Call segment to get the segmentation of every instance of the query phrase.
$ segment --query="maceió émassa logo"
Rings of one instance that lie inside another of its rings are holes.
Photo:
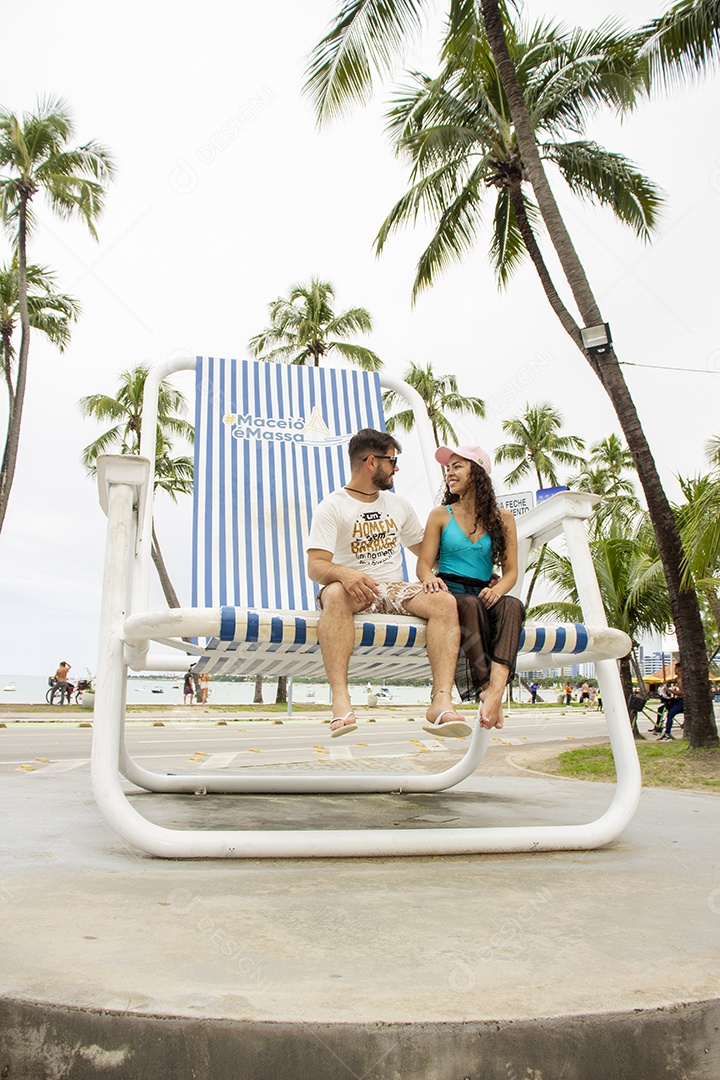
[[[250,414],[228,413],[223,416],[223,424],[230,428],[232,437],[239,440],[274,442],[290,442],[312,446],[330,446],[348,442],[353,433],[333,435],[323,419],[318,406],[314,406],[309,418],[299,417],[270,417]]]

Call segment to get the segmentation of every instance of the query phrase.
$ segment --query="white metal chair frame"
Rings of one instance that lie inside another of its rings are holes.
[[[367,830],[172,830],[151,823],[131,805],[122,787],[121,777],[153,793],[192,793],[201,787],[209,793],[434,792],[454,786],[477,769],[487,749],[491,733],[476,724],[465,756],[450,768],[436,774],[329,771],[177,775],[148,771],[129,755],[124,739],[128,666],[136,670],[182,670],[186,666],[188,646],[182,636],[217,636],[221,612],[215,609],[147,610],[150,555],[157,392],[162,380],[177,371],[195,367],[194,358],[170,361],[150,371],[145,390],[142,457],[110,456],[98,459],[99,498],[108,517],[91,769],[94,794],[103,816],[129,843],[153,855],[176,858],[379,856],[584,849],[606,845],[620,834],[632,818],[640,796],[640,771],[616,662],[630,648],[628,636],[608,628],[583,523],[597,501],[597,496],[566,492],[554,496],[518,520],[520,589],[530,550],[563,533],[576,577],[580,602],[594,646],[587,653],[573,657],[573,663],[594,659],[617,773],[617,785],[609,808],[594,822],[553,826],[532,825],[465,829]],[[404,395],[415,410],[425,467],[430,482],[440,481],[426,411],[418,393],[399,380],[381,374],[381,384]],[[150,654],[150,640],[181,649],[175,664],[167,655]],[[538,667],[536,654],[518,656],[519,671]],[[552,667],[568,662],[567,656],[554,654],[546,659]]]

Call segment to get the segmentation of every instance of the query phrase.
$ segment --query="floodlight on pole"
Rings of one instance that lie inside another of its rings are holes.
[[[602,355],[609,351],[612,340],[609,324],[607,322],[595,325],[581,328],[580,330],[583,346],[586,352],[593,356],[598,355]]]

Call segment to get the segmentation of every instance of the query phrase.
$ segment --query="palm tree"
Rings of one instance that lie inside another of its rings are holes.
[[[593,444],[590,449],[590,456],[578,475],[567,481],[571,489],[601,495],[603,501],[597,506],[591,520],[591,528],[595,534],[626,535],[642,511],[633,482],[625,473],[629,471],[635,472],[632,456],[617,435],[613,433],[607,438]]]
[[[397,152],[412,164],[411,187],[390,212],[375,241],[379,253],[392,232],[422,214],[436,224],[435,232],[418,263],[412,295],[432,284],[438,272],[475,245],[482,223],[484,203],[492,189],[495,193],[490,256],[499,286],[504,286],[528,253],[552,304],[565,319],[564,306],[554,288],[536,238],[539,211],[529,194],[512,122],[494,59],[481,22],[476,21],[461,47],[447,48],[442,72],[435,78],[416,72],[412,84],[399,92],[389,115],[389,130]],[[603,103],[618,107],[632,103],[639,78],[635,48],[614,24],[606,23],[597,30],[566,32],[549,23],[540,23],[524,32],[507,23],[506,36],[526,97],[542,159],[553,162],[576,195],[611,207],[616,217],[646,239],[655,222],[661,194],[626,158],[581,137],[589,113]]]
[[[686,729],[693,747],[717,745],[719,740],[712,704],[707,693],[709,674],[703,626],[697,594],[694,589],[683,586],[681,577],[684,554],[680,534],[637,412],[612,344],[609,340],[599,351],[584,348],[580,326],[573,320],[569,326],[561,319],[569,334],[584,354],[611,400],[635,464],[645,496],[667,585],[680,652],[683,660],[685,696],[687,708]],[[506,41],[499,0],[480,0],[485,27],[507,99],[517,136],[521,158],[566,280],[570,287],[584,327],[602,327],[605,322],[549,185],[539,153],[525,99]]]
[[[146,364],[121,372],[119,385],[115,395],[95,394],[84,397],[78,402],[82,414],[100,421],[111,421],[111,426],[83,450],[82,459],[89,475],[95,475],[97,457],[116,449],[122,454],[139,454],[144,390],[149,368]],[[181,416],[187,409],[184,395],[164,380],[160,385],[158,396],[158,412],[154,490],[163,490],[176,502],[178,495],[191,493],[193,488],[193,460],[186,456],[172,457],[172,440],[178,437],[192,443],[194,439],[194,427]],[[158,573],[168,607],[180,607],[180,603],[167,571],[157,538],[153,521],[152,530],[152,557]]]
[[[642,686],[642,679],[637,656],[638,640],[643,634],[653,631],[663,631],[671,620],[668,594],[658,556],[653,532],[645,515],[634,531],[626,536],[598,537],[590,541],[590,548],[608,624],[626,632],[632,640],[631,652],[620,660],[620,671],[624,694],[628,699],[632,692],[632,666]],[[558,592],[558,599],[534,606],[528,613],[531,618],[550,616],[569,621],[583,621],[574,573],[569,557],[548,548],[542,571],[543,578]],[[633,732],[638,735],[635,712],[632,713]]]
[[[70,339],[70,324],[78,319],[81,310],[78,302],[69,295],[54,292],[55,275],[45,267],[29,265],[26,272],[28,294],[27,301],[29,324],[31,328],[42,333],[63,353]],[[15,353],[13,338],[19,315],[19,276],[16,256],[10,265],[0,266],[0,357],[8,398],[8,411],[11,418],[17,394],[16,388]]]
[[[60,99],[48,98],[39,102],[35,112],[19,116],[0,108],[0,217],[13,238],[18,263],[18,306],[21,334],[8,428],[0,473],[0,531],[3,525],[15,473],[26,387],[31,323],[28,289],[27,241],[34,225],[33,200],[39,192],[44,192],[52,209],[62,218],[80,217],[95,237],[95,222],[102,209],[108,183],[113,173],[113,163],[108,151],[94,141],[72,148],[68,144],[73,135],[73,124],[66,106]]]
[[[541,278],[545,292],[560,322],[591,367],[612,402],[640,478],[655,533],[667,585],[684,668],[687,709],[686,730],[694,747],[718,745],[718,735],[712,707],[707,694],[708,670],[700,608],[695,590],[681,586],[681,568],[684,556],[681,539],[651,451],[610,339],[602,346],[585,347],[581,328],[603,328],[606,324],[556,202],[541,159],[523,89],[506,40],[507,9],[499,0],[452,0],[445,50],[461,49],[475,29],[479,8],[514,130],[520,160],[579,314],[579,320],[563,305],[552,282]],[[352,5],[344,4],[330,32],[318,43],[310,60],[306,88],[314,99],[320,122],[340,112],[350,100],[368,98],[375,72],[386,73],[412,33],[419,31],[426,0],[356,0]],[[717,41],[711,32],[711,46]]]
[[[366,370],[377,371],[383,365],[380,359],[371,349],[346,341],[347,337],[360,333],[369,333],[372,329],[372,318],[366,309],[358,307],[336,314],[333,307],[335,295],[332,283],[312,277],[308,285],[297,284],[292,287],[288,298],[279,297],[269,305],[270,323],[269,327],[251,339],[248,346],[252,356],[262,360],[319,366],[321,359],[332,351]]]
[[[534,470],[539,489],[545,485],[554,486],[559,484],[557,465],[578,467],[584,459],[574,451],[584,449],[584,440],[578,436],[559,434],[563,421],[562,416],[549,402],[534,406],[527,405],[523,415],[503,421],[502,428],[504,433],[511,436],[513,440],[495,449],[496,462],[506,461],[518,463],[504,478],[508,484],[515,485]]]
[[[423,367],[412,362],[403,376],[404,380],[419,393],[425,405],[432,428],[436,446],[443,444],[458,445],[459,439],[447,416],[448,412],[469,414],[482,419],[485,415],[485,404],[479,397],[466,397],[460,394],[456,377],[450,374],[435,376],[430,363]],[[409,432],[414,428],[414,412],[410,409],[405,409],[387,418],[387,430],[391,432],[397,429]],[[400,400],[400,395],[390,390],[383,393],[383,404],[386,411],[396,406]]]
[[[675,509],[685,551],[684,574],[684,583],[693,585],[707,602],[716,624],[720,630],[720,475],[717,472],[694,479],[679,478],[685,502]]]

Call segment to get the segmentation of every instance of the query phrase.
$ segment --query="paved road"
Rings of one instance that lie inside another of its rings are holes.
[[[275,723],[271,721],[232,721],[222,727],[211,721],[194,723],[165,720],[163,727],[153,727],[150,720],[127,723],[127,745],[131,755],[154,769],[171,769],[176,771],[266,766],[274,764],[375,757],[384,758],[453,751],[464,752],[466,741],[436,739],[422,730],[422,720],[381,719],[373,724],[361,719],[357,733],[331,740],[327,726],[316,717]],[[78,728],[75,722],[49,725],[15,722],[0,730],[0,772],[56,773],[88,769],[92,734],[90,728]],[[528,716],[524,713],[508,719],[505,728],[494,736],[492,745],[499,747],[584,739],[606,735],[605,719],[599,714]]]

